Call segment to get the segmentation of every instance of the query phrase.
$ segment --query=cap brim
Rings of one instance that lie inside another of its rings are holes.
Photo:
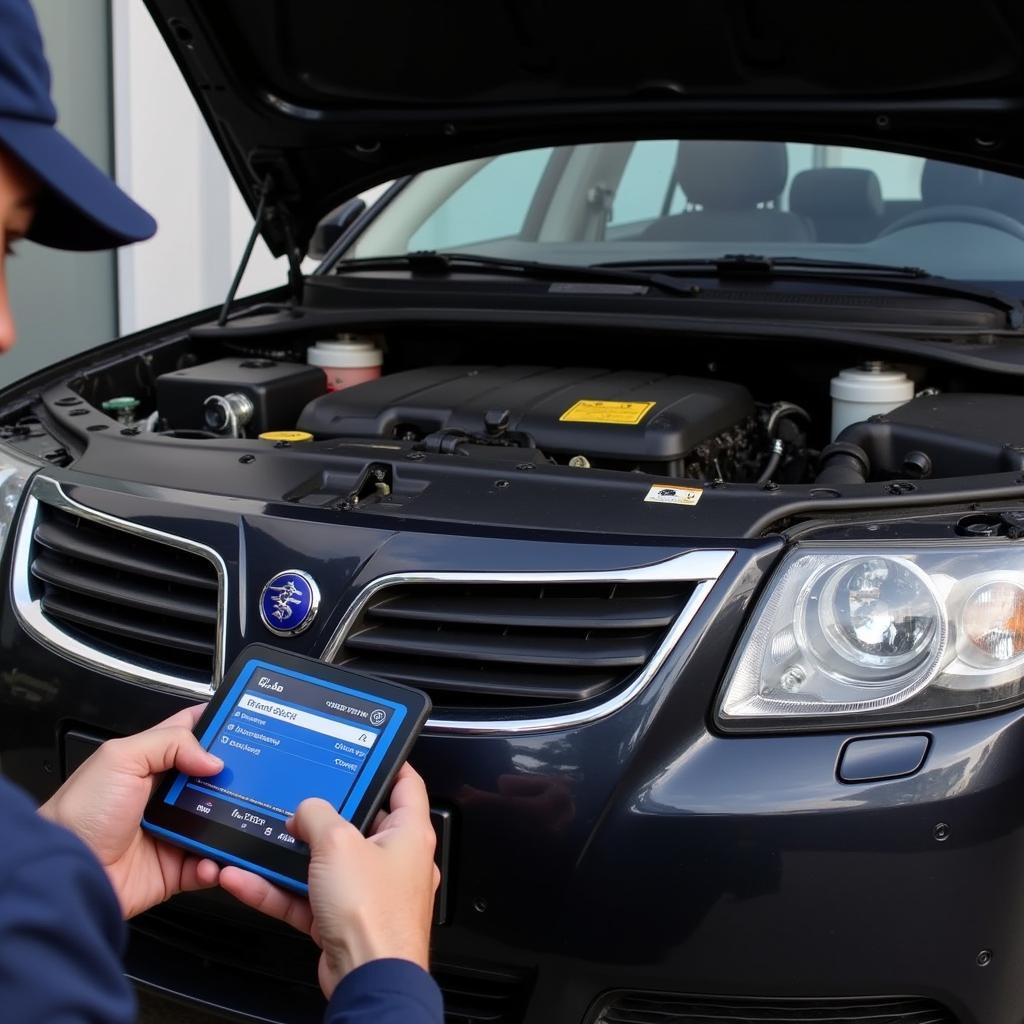
[[[72,250],[95,250],[112,248],[151,237],[156,231],[156,221],[119,188],[54,127],[42,123],[0,117],[0,141],[37,175],[43,187],[27,238],[46,246]]]

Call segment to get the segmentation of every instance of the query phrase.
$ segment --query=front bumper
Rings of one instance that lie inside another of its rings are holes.
[[[1019,1024],[1024,1003],[1024,928],[1024,828],[1024,711],[929,726],[930,749],[922,768],[909,777],[851,785],[837,781],[836,762],[849,733],[773,736],[721,736],[709,725],[709,710],[750,600],[779,547],[778,543],[739,544],[736,558],[657,677],[638,698],[608,717],[544,732],[424,735],[413,754],[437,806],[452,813],[448,922],[434,931],[434,957],[455,1020],[492,1019],[542,1024],[584,1021],[599,998],[610,990],[807,999],[810,1007],[841,997],[904,996],[936,1001],[962,1024]],[[127,968],[141,983],[258,1021],[319,1021],[323,1003],[314,982],[316,951],[308,940],[255,917],[218,894],[199,894],[174,901],[134,923]],[[72,768],[67,740],[72,731],[101,739],[142,729],[184,705],[185,696],[144,688],[68,662],[29,637],[6,602],[0,612],[0,642],[5,668],[0,686],[0,752],[6,774],[41,798]],[[266,520],[252,530],[248,564],[262,570],[286,556],[292,525]],[[257,635],[243,604],[232,610],[230,655]],[[436,536],[433,557],[465,558],[466,540]],[[160,506],[165,525],[184,530],[192,509]],[[207,529],[232,535],[227,512]],[[509,777],[532,780],[528,793],[508,786]],[[227,558],[228,571],[240,580],[239,559]],[[352,572],[362,565],[350,536]],[[413,557],[408,543],[391,557]]]
[[[1024,785],[1024,715],[1017,713],[936,728],[926,765],[915,777],[851,786],[834,781],[841,736],[725,739],[704,734],[656,771],[630,775],[582,846],[543,828],[542,808],[457,808],[461,826],[452,865],[456,896],[451,924],[435,929],[434,955],[450,1007],[489,1007],[529,1023],[583,1021],[602,994],[614,989],[805,1001],[828,1021],[862,1020],[861,1016],[823,1016],[835,998],[901,996],[933,1001],[962,1024],[1017,1024],[1024,1001],[1024,981],[1017,966],[1024,955],[1021,802]],[[136,923],[128,963],[134,978],[184,998],[279,1022],[318,1021],[324,1004],[313,984],[316,951],[305,939],[252,919],[220,896],[202,895],[159,910]],[[548,797],[547,813],[560,815],[558,798]],[[418,762],[429,771],[433,759],[425,749]]]

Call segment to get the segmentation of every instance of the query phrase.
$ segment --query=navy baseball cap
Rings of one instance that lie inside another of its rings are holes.
[[[61,249],[92,250],[111,248],[150,237],[156,231],[156,222],[55,128],[57,113],[50,96],[51,76],[36,18],[28,0],[0,0],[0,146],[5,147],[38,177],[42,186],[37,201],[37,210],[26,237],[41,244]]]

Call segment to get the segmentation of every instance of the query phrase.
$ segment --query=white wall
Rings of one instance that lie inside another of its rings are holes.
[[[0,387],[68,356],[126,334],[223,302],[251,229],[252,218],[233,181],[183,79],[141,0],[109,0],[111,25],[109,49],[106,22],[107,0],[35,0],[53,72],[61,128],[104,169],[112,169],[118,183],[155,216],[160,227],[154,239],[118,250],[115,267],[110,253],[65,253],[23,242],[17,259],[10,261],[10,280],[20,339],[17,349],[0,363]],[[238,293],[243,296],[283,284],[287,276],[286,260],[275,260],[259,239]],[[363,194],[369,203],[385,185]],[[303,269],[311,270],[316,262],[307,259]]]
[[[7,261],[8,284],[19,338],[15,349],[0,359],[0,388],[89,347],[111,340],[117,334],[115,258],[111,252],[88,253],[59,251],[24,240],[16,245],[16,257]],[[60,129],[101,168],[109,172],[112,165],[112,129],[110,105],[110,42],[108,36],[106,0],[34,0],[53,76],[53,97],[58,109]]]
[[[252,219],[178,69],[140,0],[112,0],[114,119],[116,177],[120,185],[156,217],[160,228],[152,240],[120,250],[118,260],[120,333],[126,334],[223,301],[251,228]],[[274,260],[263,242],[258,240],[238,295],[250,294],[282,284],[288,275],[285,259]]]

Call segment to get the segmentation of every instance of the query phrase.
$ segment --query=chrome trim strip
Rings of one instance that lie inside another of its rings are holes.
[[[337,628],[321,656],[321,660],[331,662],[340,650],[348,632],[371,597],[386,587],[408,583],[506,583],[697,582],[696,588],[647,664],[640,671],[630,684],[606,701],[585,710],[531,717],[487,720],[429,718],[426,727],[427,731],[453,733],[524,734],[572,727],[596,721],[620,710],[638,696],[648,685],[682,637],[734,555],[730,550],[699,550],[676,556],[655,564],[620,570],[585,572],[415,572],[391,574],[370,582],[361,592]]]
[[[225,651],[224,640],[229,583],[226,565],[217,551],[200,543],[120,519],[82,505],[67,496],[57,480],[37,474],[29,486],[16,537],[12,568],[12,599],[17,618],[26,631],[55,653],[87,667],[99,670],[123,680],[197,698],[210,699],[223,675]],[[210,683],[200,683],[134,663],[97,650],[65,632],[42,613],[40,601],[31,596],[31,548],[40,502],[119,530],[203,556],[214,565],[218,578],[217,618],[213,677]]]

